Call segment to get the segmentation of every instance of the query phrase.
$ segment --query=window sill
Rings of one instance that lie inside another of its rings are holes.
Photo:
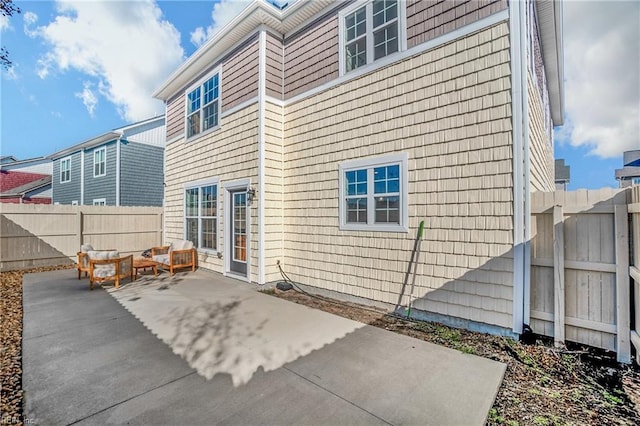
[[[355,224],[341,224],[339,228],[342,231],[358,231],[381,232],[387,232],[408,233],[408,228],[404,226],[400,225],[377,225]]]
[[[217,257],[218,255],[218,251],[214,249],[202,248],[197,248],[196,250],[198,254],[202,254],[209,255]]]
[[[195,135],[188,137],[185,139],[184,143],[189,143],[197,141],[198,139],[206,136],[220,129],[221,127],[219,123],[218,125],[204,131]]]

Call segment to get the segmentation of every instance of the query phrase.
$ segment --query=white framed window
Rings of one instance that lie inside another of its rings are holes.
[[[93,163],[94,173],[94,177],[100,177],[106,175],[106,147],[102,147],[94,150],[94,159]]]
[[[185,195],[184,218],[185,216],[184,231],[185,239],[193,242],[194,246],[199,249],[217,251],[218,245],[218,181],[207,181],[200,183],[185,186]]]
[[[352,6],[339,13],[340,65],[341,74],[345,74],[392,54],[406,49],[406,23],[405,2],[394,0],[372,0],[357,2]]]
[[[70,181],[71,161],[71,157],[67,157],[60,160],[60,182],[63,183],[68,182]]]
[[[339,164],[339,204],[340,230],[354,230],[404,232],[408,232],[408,175],[407,171],[408,157],[406,153],[400,153],[375,158],[355,160]]]
[[[191,87],[186,92],[186,117],[185,115],[187,134],[187,138],[189,138],[211,129],[216,128],[219,124],[219,117],[221,92],[220,87],[220,71],[216,70]]]
[[[100,198],[98,199],[93,199],[93,205],[96,206],[106,206],[106,199],[104,198]]]

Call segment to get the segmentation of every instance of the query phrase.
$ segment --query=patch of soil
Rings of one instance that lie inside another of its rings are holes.
[[[434,323],[409,321],[369,307],[305,294],[293,290],[283,291],[275,289],[268,291],[274,296],[364,323],[471,354],[505,363],[507,367],[504,379],[487,420],[488,425],[640,425],[640,368],[616,363],[615,354],[584,346],[570,344],[567,348],[555,348],[549,339],[537,337],[535,344],[528,345],[512,339],[457,329]]]
[[[23,320],[22,279],[24,274],[29,273],[73,268],[75,265],[66,265],[62,266],[47,267],[18,271],[0,272],[0,414],[0,425],[23,425],[23,414],[22,363],[22,338]]]

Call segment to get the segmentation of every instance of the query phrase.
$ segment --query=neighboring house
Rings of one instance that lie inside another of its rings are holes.
[[[264,1],[256,0],[187,59],[153,95],[166,102],[167,125],[165,209],[165,240],[192,239],[199,251],[199,266],[258,284],[280,281],[279,265],[293,279],[314,291],[385,306],[406,305],[410,286],[406,286],[420,221],[426,224],[416,276],[412,314],[494,333],[518,334],[529,320],[529,257],[531,191],[554,191],[553,126],[563,124],[562,10],[560,2],[504,1],[298,1],[279,9]]]
[[[0,202],[5,203],[36,204],[51,204],[51,183],[52,163],[47,157],[40,157],[24,160],[18,160],[12,156],[4,156],[0,158]]]
[[[555,186],[557,190],[561,190],[566,191],[568,185],[570,181],[570,166],[565,165],[565,159],[555,159]]]
[[[634,150],[630,151],[623,152],[623,169],[615,169],[615,176],[618,181],[621,188],[628,187],[634,185],[640,185],[640,150]]]
[[[164,187],[164,172],[165,117],[160,116],[115,129],[55,153],[50,156],[53,161],[53,200],[55,204],[103,205],[120,206],[162,206]]]

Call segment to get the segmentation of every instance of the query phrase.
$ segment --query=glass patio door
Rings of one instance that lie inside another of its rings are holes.
[[[246,277],[247,271],[247,203],[247,195],[246,190],[231,191],[231,205],[229,210],[231,227],[230,228],[230,238],[231,242],[230,247],[231,251],[230,256],[230,271]]]

